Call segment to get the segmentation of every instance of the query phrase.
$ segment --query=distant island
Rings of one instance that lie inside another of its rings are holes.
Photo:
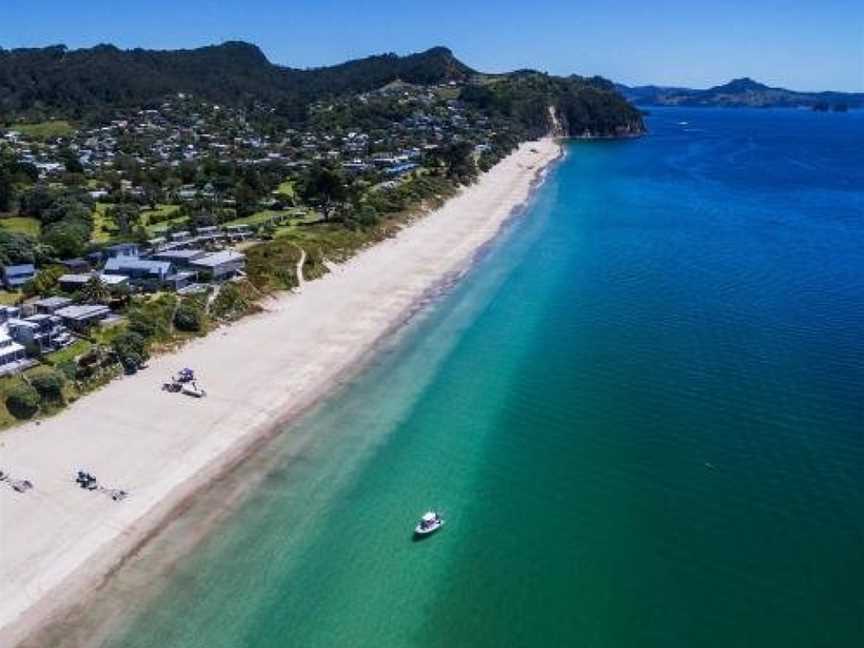
[[[732,80],[728,83],[705,89],[695,89],[679,87],[666,87],[653,85],[637,86],[616,85],[617,90],[627,99],[636,104],[644,106],[725,107],[759,107],[808,108],[820,111],[842,111],[864,107],[864,93],[849,93],[829,91],[819,92],[802,92],[768,86],[746,77]]]

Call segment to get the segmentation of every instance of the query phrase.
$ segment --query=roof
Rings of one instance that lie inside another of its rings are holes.
[[[205,250],[197,249],[188,249],[184,250],[168,249],[159,252],[152,256],[165,259],[178,260],[190,260],[206,254]]]
[[[76,274],[70,273],[59,276],[59,282],[69,284],[75,283],[86,284],[94,275],[91,273],[82,273]],[[123,275],[111,274],[103,274],[98,275],[103,284],[110,286],[115,286],[124,283],[128,281],[128,277]]]
[[[56,312],[57,315],[65,319],[78,320],[84,320],[95,317],[106,315],[111,312],[109,307],[101,304],[93,304],[91,305],[72,305],[61,309]]]
[[[213,253],[196,259],[191,262],[193,265],[211,268],[233,262],[244,261],[246,256],[233,250],[224,250],[219,252]]]
[[[32,264],[21,264],[17,265],[11,265],[3,266],[3,272],[8,276],[13,275],[33,273],[35,272],[35,266]]]
[[[70,304],[72,300],[66,297],[54,296],[36,300],[38,301],[33,302],[35,306],[47,308],[59,308]]]
[[[109,272],[119,272],[123,270],[142,270],[154,275],[164,275],[170,272],[171,266],[170,262],[166,261],[144,260],[136,257],[132,258],[116,257],[111,257],[106,263],[104,269]]]

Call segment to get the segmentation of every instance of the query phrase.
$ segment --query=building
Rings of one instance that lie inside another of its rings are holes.
[[[15,290],[19,289],[26,283],[34,278],[36,274],[36,270],[34,264],[22,264],[14,265],[2,266],[2,276],[3,284],[7,290]]]
[[[207,255],[197,258],[190,262],[190,266],[193,270],[197,270],[202,276],[215,281],[227,279],[242,273],[245,268],[245,255],[233,250],[225,250]]]
[[[129,279],[127,276],[118,274],[94,273],[82,273],[80,274],[65,274],[60,276],[58,280],[60,286],[62,290],[71,292],[82,289],[94,276],[98,276],[101,282],[109,289],[116,288],[121,286],[128,285]]]
[[[72,259],[61,261],[61,264],[71,273],[87,273],[90,269],[90,265],[85,259],[75,258],[77,259]]]
[[[37,355],[55,350],[64,346],[71,342],[71,336],[62,324],[62,319],[56,315],[38,314],[21,319],[11,319],[8,323],[9,336],[16,342],[24,346],[29,354]]]
[[[193,261],[207,255],[206,251],[199,249],[171,249],[157,252],[152,255],[152,259],[169,262],[178,267],[188,268]]]
[[[23,345],[12,339],[6,330],[0,329],[0,375],[7,375],[22,371],[38,363],[38,361],[28,358],[26,349]]]
[[[71,304],[72,300],[67,297],[49,297],[37,300],[31,304],[35,312],[39,314],[53,314],[58,310]]]
[[[61,318],[64,325],[73,330],[81,332],[85,331],[102,320],[109,316],[111,312],[109,307],[101,304],[93,304],[89,305],[70,305],[56,311],[55,315]]]
[[[138,257],[140,254],[140,249],[138,244],[132,243],[120,243],[103,248],[103,253],[106,258],[129,257]]]
[[[146,260],[135,257],[114,257],[107,260],[104,269],[105,273],[123,275],[129,278],[129,284],[146,289],[158,289],[164,284],[166,279],[173,271],[172,263],[166,261]]]

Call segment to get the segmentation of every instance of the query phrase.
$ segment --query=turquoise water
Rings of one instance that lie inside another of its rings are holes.
[[[335,646],[861,647],[864,638],[864,115],[776,111],[654,110],[650,136],[637,141],[574,143],[525,213],[481,260],[472,274],[431,308],[340,394],[267,448],[267,478],[191,556],[173,567],[157,597],[136,611],[129,626],[108,645],[127,648]],[[412,524],[431,505],[445,510],[447,526],[423,542],[411,541]],[[315,439],[296,457],[286,440],[301,432]]]

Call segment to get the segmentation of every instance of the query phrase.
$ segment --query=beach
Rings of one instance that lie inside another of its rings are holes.
[[[549,164],[560,156],[560,144],[549,138],[525,144],[457,196],[391,238],[364,251],[298,291],[267,300],[264,312],[223,328],[172,353],[155,357],[145,371],[116,381],[52,418],[23,425],[0,434],[0,467],[16,477],[30,479],[36,487],[22,495],[8,488],[0,489],[0,594],[0,644],[12,646],[85,595],[152,534],[173,511],[199,489],[239,460],[262,439],[330,393],[375,350],[377,342],[400,327],[437,286],[467,270],[475,255],[527,199]],[[201,400],[161,391],[162,381],[182,367],[194,368],[208,396]],[[115,502],[101,493],[81,490],[72,479],[79,468],[93,473],[104,485],[129,491],[128,500]]]

